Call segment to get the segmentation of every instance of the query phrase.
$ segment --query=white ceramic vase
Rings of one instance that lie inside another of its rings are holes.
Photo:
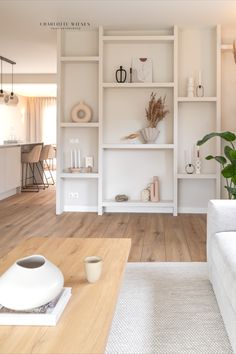
[[[160,132],[159,131],[157,128],[153,128],[149,127],[147,128],[145,128],[141,130],[142,135],[144,140],[145,140],[145,142],[150,144],[151,143],[155,143],[158,136]]]
[[[46,304],[55,298],[62,290],[64,283],[64,278],[62,273],[59,268],[49,261],[42,255],[33,255],[17,260],[0,278],[0,304],[5,307],[15,310],[28,310]]]

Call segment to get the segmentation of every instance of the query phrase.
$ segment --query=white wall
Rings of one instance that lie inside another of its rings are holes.
[[[230,130],[236,132],[236,64],[234,60],[232,51],[222,52],[222,130]],[[232,44],[234,39],[236,39],[236,27],[232,28],[222,28],[222,42],[225,44]]]
[[[17,106],[8,106],[4,104],[0,105],[0,145],[5,140],[15,137],[15,139],[26,141],[26,97],[19,96],[19,102]]]
[[[230,130],[236,133],[236,62],[235,64],[232,51],[227,51],[222,53],[222,131]],[[234,39],[236,39],[236,27],[222,27],[222,43],[227,44],[232,44]],[[224,187],[225,183],[224,179],[222,177],[222,197],[227,198],[226,192]]]

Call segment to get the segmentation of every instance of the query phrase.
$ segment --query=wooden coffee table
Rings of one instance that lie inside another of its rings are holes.
[[[103,353],[105,349],[108,336],[125,267],[129,254],[131,243],[131,239],[98,239],[92,238],[88,239],[74,238],[29,238],[0,260],[0,275],[19,258],[33,254],[41,254],[57,265],[64,274],[65,286],[72,287],[72,296],[63,313],[56,327],[20,326],[0,326],[0,352],[5,354],[12,353],[23,354],[33,353],[37,354],[46,353],[84,354]],[[85,280],[83,264],[83,259],[90,255],[102,256],[104,260],[102,277],[96,284],[90,284]]]

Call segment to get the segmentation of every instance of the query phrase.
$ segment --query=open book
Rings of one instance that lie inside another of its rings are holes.
[[[23,311],[19,311],[11,310],[0,305],[0,325],[24,325],[47,326],[55,326],[59,319],[71,296],[71,288],[63,288],[60,294],[53,300],[45,305],[29,310]]]

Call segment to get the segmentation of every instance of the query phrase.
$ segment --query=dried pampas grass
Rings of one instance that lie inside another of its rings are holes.
[[[151,94],[149,103],[148,108],[145,109],[146,113],[146,117],[149,123],[149,127],[154,128],[155,128],[160,121],[169,113],[169,111],[166,107],[165,100],[166,102],[166,96],[163,97],[165,98],[159,97],[160,98],[156,99],[156,92],[154,95],[153,91]]]

